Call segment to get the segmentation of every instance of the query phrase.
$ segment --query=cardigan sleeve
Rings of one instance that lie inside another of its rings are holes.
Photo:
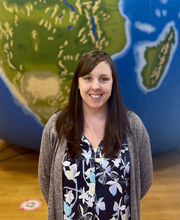
[[[141,137],[139,154],[140,164],[140,169],[141,187],[141,197],[142,199],[149,189],[152,183],[153,175],[153,167],[152,158],[150,141],[149,136],[143,123],[141,121],[140,128]]]
[[[133,147],[135,152],[137,152],[135,159],[135,164],[138,165],[135,169],[140,169],[135,172],[139,173],[139,179],[138,186],[140,183],[140,197],[142,198],[146,193],[149,189],[152,183],[153,173],[153,166],[152,161],[151,148],[149,136],[143,123],[141,119],[133,112],[129,111],[128,114],[130,120],[131,134],[133,137]]]
[[[43,131],[42,136],[40,150],[39,158],[38,171],[38,177],[41,190],[46,201],[48,203],[49,192],[50,178],[51,168],[53,157],[53,131],[52,133],[53,127],[55,125],[53,122],[54,116],[52,116],[45,126]]]

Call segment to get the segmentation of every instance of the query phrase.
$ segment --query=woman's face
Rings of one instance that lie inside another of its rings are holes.
[[[102,61],[88,74],[79,78],[78,81],[78,85],[82,99],[83,108],[87,108],[97,110],[106,109],[107,105],[107,102],[111,94],[113,81],[111,68],[110,67],[108,63],[104,61]]]

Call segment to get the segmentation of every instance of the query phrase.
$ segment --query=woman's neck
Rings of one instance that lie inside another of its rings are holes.
[[[84,108],[86,109],[83,109],[84,119],[83,132],[84,134],[88,139],[93,147],[97,147],[98,145],[104,137],[105,126],[106,122],[107,113],[105,110],[101,111],[92,110],[88,108],[89,109]]]
[[[83,111],[84,121],[91,120],[101,120],[105,121],[104,120],[106,121],[107,113],[107,107],[105,106],[102,108],[98,109],[90,108],[88,106],[88,108],[85,106],[83,106]]]

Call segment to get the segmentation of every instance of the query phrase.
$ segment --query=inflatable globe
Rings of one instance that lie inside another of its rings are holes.
[[[153,154],[180,145],[180,67],[180,49],[179,42],[180,18],[180,11],[177,0],[162,0],[152,1],[136,0],[132,1],[118,0],[99,0],[93,1],[77,0],[3,0],[0,3],[0,138],[12,143],[38,151],[43,127],[51,115],[56,111],[64,107],[67,103],[73,72],[80,58],[84,53],[93,49],[102,49],[111,55],[117,68],[124,101],[127,107],[137,113],[143,121],[150,136]]]

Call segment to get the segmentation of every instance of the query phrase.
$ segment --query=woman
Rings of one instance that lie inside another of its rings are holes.
[[[39,162],[39,180],[40,186],[48,206],[48,220],[79,219],[127,219],[136,220],[140,219],[140,200],[147,192],[152,182],[152,161],[149,137],[145,128],[139,117],[124,107],[115,66],[109,55],[101,51],[96,50],[88,53],[82,57],[75,71],[72,83],[68,106],[64,109],[54,114],[45,126],[42,137]]]

